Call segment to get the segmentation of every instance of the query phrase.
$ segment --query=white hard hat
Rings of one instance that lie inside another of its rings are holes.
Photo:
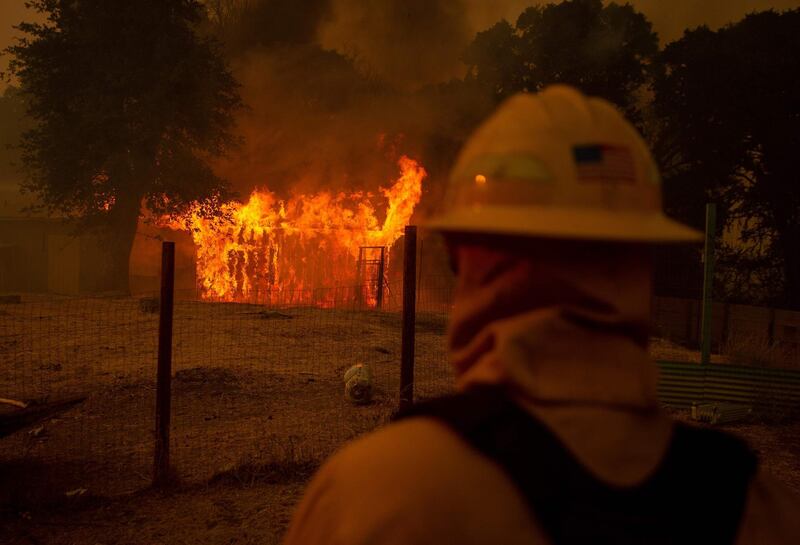
[[[474,133],[464,146],[451,173],[444,211],[426,223],[426,227],[443,232],[468,232],[566,239],[656,243],[697,241],[703,237],[699,232],[670,219],[662,211],[660,178],[657,167],[645,143],[634,127],[606,100],[585,96],[571,87],[557,84],[537,94],[517,94],[506,101]]]

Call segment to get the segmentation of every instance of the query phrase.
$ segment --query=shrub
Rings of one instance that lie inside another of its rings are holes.
[[[732,335],[723,343],[722,351],[730,363],[744,365],[763,367],[779,366],[785,362],[784,350],[777,343],[771,342],[763,335],[751,334],[749,335]]]

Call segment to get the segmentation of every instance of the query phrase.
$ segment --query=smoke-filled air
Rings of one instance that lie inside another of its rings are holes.
[[[800,193],[797,186],[800,143],[800,0],[0,0],[0,544],[418,545],[573,544],[800,544]]]

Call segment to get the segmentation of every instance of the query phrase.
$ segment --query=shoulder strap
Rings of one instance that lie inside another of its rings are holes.
[[[398,417],[428,416],[441,420],[480,452],[500,465],[514,482],[555,545],[590,544],[676,544],[729,545],[735,542],[743,512],[750,480],[756,469],[756,459],[743,442],[724,433],[677,424],[670,447],[660,466],[648,480],[635,487],[621,488],[601,482],[580,464],[571,453],[545,425],[511,402],[500,388],[486,386],[456,395],[437,399],[416,405]]]

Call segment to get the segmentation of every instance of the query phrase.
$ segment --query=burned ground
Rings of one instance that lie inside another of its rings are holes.
[[[320,459],[346,440],[385,421],[396,407],[399,384],[400,316],[395,312],[286,307],[277,309],[253,305],[181,301],[176,304],[173,372],[172,459],[181,481],[196,483],[241,463]],[[64,465],[59,478],[45,487],[55,496],[80,487],[99,495],[127,493],[146,487],[151,477],[155,400],[155,374],[158,316],[142,310],[136,298],[56,299],[31,299],[17,305],[5,305],[0,324],[4,372],[0,378],[0,396],[34,402],[76,395],[87,396],[81,405],[38,427],[0,441],[2,460]],[[447,388],[449,374],[443,355],[444,316],[421,314],[417,341],[419,392],[430,395]],[[373,403],[356,408],[344,399],[342,377],[345,370],[356,363],[368,363],[374,378]],[[41,481],[44,473],[35,471],[36,480]],[[24,490],[38,488],[25,482]]]
[[[0,314],[1,396],[34,401],[84,394],[86,401],[56,418],[0,441],[2,522],[13,543],[277,543],[313,469],[346,440],[385,423],[398,405],[401,314],[391,311],[305,308],[180,301],[176,304],[173,382],[172,457],[178,484],[169,494],[146,490],[151,480],[158,316],[142,308],[137,298],[47,299],[26,297],[20,304],[4,304]],[[728,428],[746,438],[759,453],[766,470],[800,492],[800,425],[751,422]],[[444,353],[446,312],[422,311],[417,318],[416,391],[421,398],[447,392],[452,384]],[[344,400],[342,374],[355,363],[369,363],[374,376],[375,398],[368,406],[355,406]],[[670,360],[695,358],[697,354],[665,341],[654,342],[654,356]]]

